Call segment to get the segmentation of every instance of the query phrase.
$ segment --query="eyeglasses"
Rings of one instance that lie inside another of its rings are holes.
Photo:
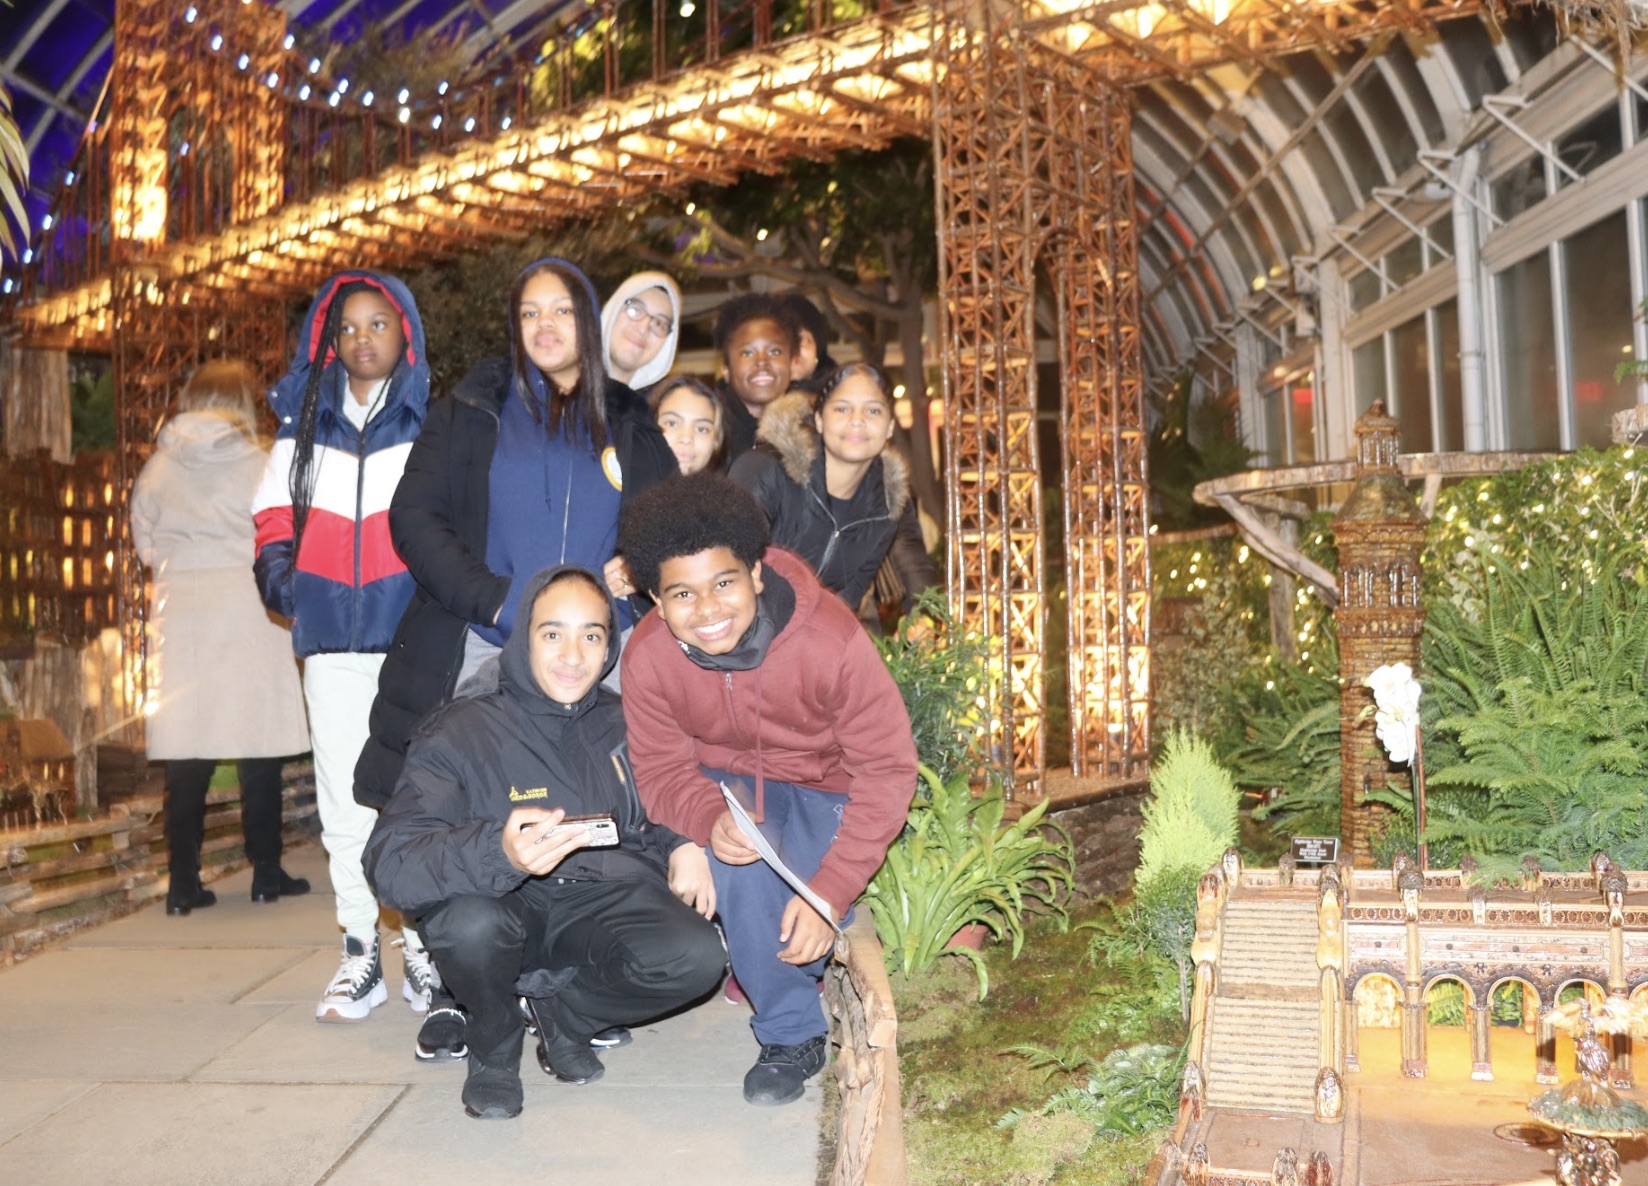
[[[662,315],[651,314],[647,307],[637,298],[629,298],[621,306],[621,311],[632,322],[648,321],[652,333],[659,338],[667,338],[673,330],[673,323],[671,319]]]

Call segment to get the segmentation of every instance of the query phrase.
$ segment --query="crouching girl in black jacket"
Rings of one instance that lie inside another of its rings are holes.
[[[596,573],[574,565],[540,572],[524,589],[521,620],[494,667],[484,667],[462,697],[435,713],[413,738],[399,782],[365,849],[364,866],[381,899],[416,918],[445,983],[470,1013],[467,1040],[471,1055],[462,1101],[473,1118],[512,1118],[523,1106],[519,1071],[524,1023],[516,998],[525,997],[540,1035],[539,1060],[544,1071],[566,1082],[586,1083],[604,1073],[588,1041],[605,1028],[640,1023],[709,992],[724,969],[725,952],[711,923],[715,896],[703,850],[645,819],[630,773],[621,703],[598,683],[617,660],[616,607]],[[596,848],[584,826],[560,827],[565,816],[610,816],[617,842]]]

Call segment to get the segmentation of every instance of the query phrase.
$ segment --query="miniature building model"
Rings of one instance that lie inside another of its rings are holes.
[[[55,723],[44,719],[0,719],[0,830],[29,826],[65,817],[72,806],[75,781],[75,763],[73,747]]]
[[[1391,766],[1377,740],[1372,713],[1373,695],[1362,681],[1380,666],[1402,662],[1417,672],[1425,613],[1420,597],[1420,560],[1426,521],[1397,468],[1399,424],[1377,400],[1356,423],[1358,479],[1333,522],[1340,557],[1339,604],[1335,612],[1340,642],[1341,708],[1341,836],[1356,868],[1372,867],[1372,839],[1382,823],[1382,808],[1365,800],[1368,787],[1407,781],[1408,774]]]
[[[1587,873],[1546,873],[1529,860],[1519,888],[1470,886],[1471,869],[1421,872],[1404,854],[1390,870],[1359,870],[1342,863],[1317,870],[1243,869],[1235,849],[1199,883],[1189,1057],[1174,1154],[1179,1181],[1239,1180],[1218,1172],[1235,1150],[1222,1150],[1209,1133],[1241,1131],[1240,1121],[1212,1129],[1214,1113],[1306,1117],[1317,1148],[1296,1150],[1300,1159],[1320,1154],[1337,1166],[1355,1134],[1345,1133],[1346,1097],[1357,1085],[1357,988],[1365,979],[1382,975],[1397,984],[1401,997],[1401,1074],[1420,1079],[1428,1073],[1426,994],[1441,979],[1464,983],[1472,1079],[1491,1080],[1490,1003],[1495,989],[1515,980],[1538,1001],[1538,1018],[1533,1037],[1537,1083],[1557,1082],[1556,1035],[1551,1020],[1561,992],[1575,985],[1622,1003],[1648,984],[1648,872],[1621,872],[1601,853]],[[1615,1038],[1612,1085],[1631,1087],[1632,1063],[1629,1039]]]

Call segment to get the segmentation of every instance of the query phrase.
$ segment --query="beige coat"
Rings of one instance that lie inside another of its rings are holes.
[[[140,557],[151,570],[149,714],[146,723],[148,757],[152,759],[282,757],[307,751],[310,745],[299,676],[288,632],[262,607],[253,576],[254,527],[250,507],[268,455],[221,412],[183,412],[164,425],[156,451],[137,479],[131,502],[132,534]]]

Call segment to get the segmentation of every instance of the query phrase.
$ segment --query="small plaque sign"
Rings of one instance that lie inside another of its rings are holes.
[[[1337,859],[1340,841],[1338,837],[1293,837],[1291,847],[1291,855],[1298,866],[1320,866],[1334,863]]]

